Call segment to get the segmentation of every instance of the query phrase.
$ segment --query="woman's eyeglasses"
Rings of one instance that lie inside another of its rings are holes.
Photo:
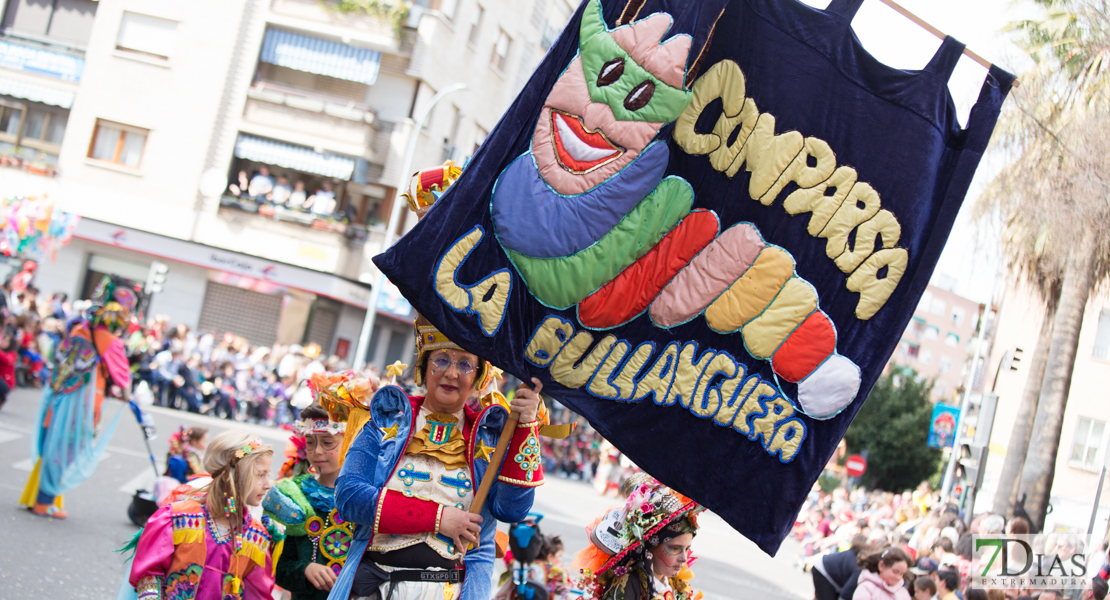
[[[467,358],[461,358],[453,361],[446,356],[440,355],[429,360],[433,370],[445,372],[454,364],[459,374],[464,376],[472,374],[477,370],[477,366]]]

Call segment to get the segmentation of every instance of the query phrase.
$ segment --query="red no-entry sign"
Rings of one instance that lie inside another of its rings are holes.
[[[853,454],[846,459],[845,467],[849,476],[854,477],[859,477],[866,471],[867,463],[865,458],[858,454]]]

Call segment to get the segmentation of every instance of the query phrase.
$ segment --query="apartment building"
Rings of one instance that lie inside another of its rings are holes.
[[[957,404],[959,400],[959,393],[964,384],[969,356],[973,346],[980,310],[979,304],[936,285],[929,285],[921,298],[912,318],[903,335],[897,349],[891,359],[891,363],[911,367],[923,377],[934,380],[932,398],[934,402]]]
[[[1050,502],[1052,509],[1046,520],[1046,531],[1087,531],[1102,469],[1110,458],[1110,404],[1107,400],[1106,381],[1110,380],[1110,292],[1103,289],[1092,294],[1085,309],[1067,405],[1064,416]],[[1016,282],[1011,278],[999,316],[994,345],[985,375],[993,381],[996,370],[1001,363],[1002,371],[998,373],[996,390],[999,397],[992,433],[983,491],[978,497],[977,509],[988,510],[992,502],[1029,370],[1027,366],[1032,359],[1044,314],[1038,295],[1027,286]],[[1094,534],[1101,537],[1106,534],[1110,515],[1110,492],[1104,491],[1100,499]],[[1021,347],[1023,358],[1015,370],[1010,370],[1003,360],[1003,354]]]
[[[0,0],[0,195],[49,196],[64,209],[83,216],[72,243],[41,268],[36,283],[43,290],[85,297],[101,274],[112,273],[142,284],[154,260],[170,265],[164,291],[152,298],[151,312],[202,330],[231,331],[259,344],[318,342],[326,351],[351,359],[377,272],[370,260],[381,249],[415,119],[436,92],[461,82],[467,87],[437,103],[418,139],[412,171],[450,159],[462,164],[484,141],[574,10],[568,0],[423,0],[380,10],[345,12],[335,0],[55,0]],[[384,365],[411,353],[412,308],[387,285],[368,352],[371,362]],[[415,223],[406,217],[401,232]]]

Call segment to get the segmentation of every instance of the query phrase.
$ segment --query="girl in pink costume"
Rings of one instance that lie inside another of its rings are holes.
[[[137,542],[137,549],[128,582],[138,600],[270,600],[274,585],[272,554],[279,554],[284,533],[265,516],[260,522],[250,515],[247,506],[258,506],[272,485],[269,479],[273,449],[248,433],[234,430],[221,433],[209,443],[203,467],[212,475],[212,482],[184,500],[163,507],[151,517]]]

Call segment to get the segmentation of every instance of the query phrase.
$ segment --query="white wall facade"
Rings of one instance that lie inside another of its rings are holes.
[[[153,258],[138,253],[80,239],[73,239],[70,244],[60,250],[54,261],[40,261],[38,271],[35,277],[35,285],[44,293],[64,292],[72,299],[80,297],[81,287],[85,281],[91,255],[98,255],[133,263],[137,268],[148,269]],[[173,261],[161,259],[170,269],[166,276],[163,292],[153,297],[149,313],[153,315],[164,314],[170,317],[172,323],[183,323],[195,329],[199,321],[208,279],[208,269]]]
[[[84,58],[86,62],[61,148],[56,178],[0,168],[0,190],[6,195],[49,195],[62,209],[96,220],[367,282],[376,282],[378,274],[371,261],[385,239],[384,225],[368,227],[365,242],[348,239],[342,234],[219,207],[217,192],[199,189],[205,173],[222,179],[231,167],[236,139],[242,133],[367,160],[375,169],[368,188],[387,191],[383,202],[392,203],[396,189],[414,171],[440,164],[448,156],[462,164],[497,123],[577,4],[566,0],[470,0],[417,2],[407,28],[366,15],[337,13],[333,0],[100,0]],[[276,28],[381,52],[381,66],[376,82],[368,86],[358,121],[333,110],[314,111],[257,90],[260,51],[267,28]],[[198,323],[208,279],[208,269],[173,263],[163,292],[154,299],[151,312],[194,327]],[[150,256],[76,239],[39,273],[41,289],[79,295],[90,253],[102,253],[149,266]],[[147,136],[138,166],[127,166],[90,158],[98,122],[137,128]],[[120,49],[121,23],[138,19],[158,22],[164,33],[154,40],[168,58]],[[418,115],[436,91],[460,82],[468,87],[437,104],[419,135],[410,173],[403,173],[402,162]],[[363,314],[352,306],[344,306],[330,350],[339,338],[350,339],[353,357]],[[403,323],[389,321],[381,329],[410,339],[412,334]],[[511,40],[503,61],[493,59],[502,32]],[[397,354],[388,342],[376,358]],[[402,232],[416,223],[405,211]],[[483,13],[476,29],[472,26],[480,9]]]
[[[1061,529],[1086,531],[1095,499],[1100,467],[1110,461],[1110,431],[1105,432],[1099,442],[1096,467],[1092,468],[1074,463],[1071,459],[1079,418],[1097,419],[1110,425],[1110,404],[1107,400],[1106,383],[1110,378],[1110,361],[1095,356],[1095,346],[1101,312],[1110,306],[1110,290],[1096,290],[1087,303],[1079,340],[1073,376],[1063,423],[1050,502],[1054,509],[1046,520],[1046,530]],[[983,491],[977,499],[977,509],[990,509],[1025,385],[1044,314],[1035,291],[1024,285],[1011,283],[1006,292],[999,318],[994,347],[988,361],[985,381],[991,381],[1004,353],[1015,347],[1023,349],[1017,371],[1003,370],[998,377],[997,391],[999,400],[995,418]],[[1099,512],[1094,533],[1100,536],[1107,532],[1107,518],[1110,514],[1110,488],[1107,484],[1099,501]]]
[[[186,4],[164,0],[107,0],[100,2],[86,57],[86,66],[69,122],[59,161],[60,180],[65,183],[59,197],[66,209],[93,218],[179,238],[188,238],[194,225],[197,191],[218,110],[223,100],[223,81],[232,59],[239,23],[246,0],[200,0]],[[162,62],[115,49],[124,10],[176,22],[170,58]],[[98,118],[149,130],[139,168],[117,166],[87,157]]]

